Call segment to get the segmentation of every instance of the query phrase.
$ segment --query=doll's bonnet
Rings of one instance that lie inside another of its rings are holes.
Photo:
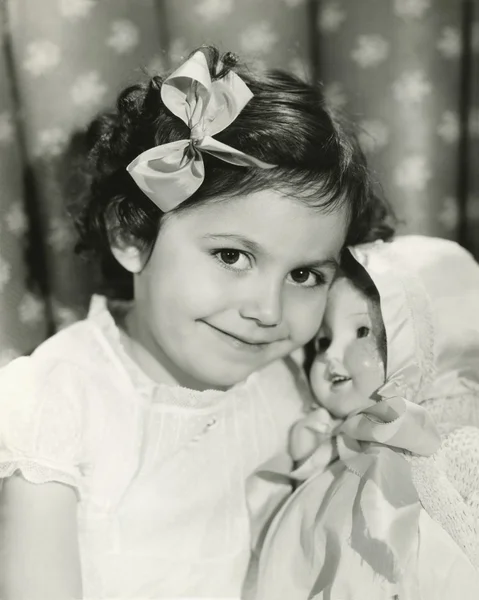
[[[350,253],[366,271],[378,290],[387,341],[387,381],[396,387],[398,392],[409,400],[421,404],[431,400],[474,393],[479,397],[479,265],[468,252],[454,242],[437,238],[418,236],[400,236],[390,242],[377,242],[351,248]],[[479,406],[475,410],[476,423],[479,427]]]

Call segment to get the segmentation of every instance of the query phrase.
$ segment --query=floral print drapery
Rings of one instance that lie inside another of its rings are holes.
[[[461,172],[458,151],[468,149],[469,167],[467,186],[467,237],[470,246],[479,254],[479,70],[479,13],[477,1],[447,0],[234,0],[1,0],[0,25],[3,43],[0,55],[0,365],[36,346],[47,334],[83,316],[90,289],[90,272],[73,254],[74,237],[64,208],[70,189],[65,183],[65,156],[72,133],[83,128],[96,112],[111,104],[120,88],[146,74],[170,67],[197,45],[210,42],[236,52],[260,66],[280,66],[304,76],[320,75],[328,102],[354,116],[360,127],[360,138],[386,194],[402,221],[400,230],[457,238],[462,214],[458,177]],[[468,25],[470,60],[467,124],[461,116],[461,70],[464,63],[463,16],[466,4],[472,17]]]

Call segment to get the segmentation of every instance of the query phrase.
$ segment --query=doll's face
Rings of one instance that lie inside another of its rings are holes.
[[[380,344],[382,325],[378,309],[374,310],[372,302],[345,277],[341,277],[334,282],[330,291],[322,324],[316,339],[317,354],[313,363],[310,375],[312,389],[319,402],[336,417],[344,418],[352,411],[365,408],[375,403],[369,396],[385,382],[385,370],[384,359],[381,355]]]

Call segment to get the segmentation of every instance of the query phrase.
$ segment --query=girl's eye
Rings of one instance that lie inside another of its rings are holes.
[[[368,327],[364,326],[357,328],[357,338],[364,338],[368,336],[370,332],[370,330]]]
[[[301,286],[306,287],[315,287],[321,285],[325,283],[325,278],[322,274],[314,272],[309,269],[305,268],[299,268],[291,271],[290,276],[294,283]]]
[[[327,337],[319,337],[317,341],[317,351],[319,352],[323,352],[327,350],[331,342],[331,340]]]
[[[247,269],[250,265],[250,261],[247,255],[243,252],[238,250],[232,249],[228,249],[215,250],[214,255],[221,264],[226,267],[231,267],[235,270],[242,270]]]
[[[240,256],[240,252],[236,250],[230,250],[226,249],[228,250],[221,250],[218,254],[223,262],[230,265],[234,264],[239,261]]]

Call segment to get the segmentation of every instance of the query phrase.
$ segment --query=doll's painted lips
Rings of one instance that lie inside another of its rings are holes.
[[[331,379],[332,386],[335,387],[339,387],[348,382],[352,380],[351,379],[350,377],[338,375],[334,375]]]

